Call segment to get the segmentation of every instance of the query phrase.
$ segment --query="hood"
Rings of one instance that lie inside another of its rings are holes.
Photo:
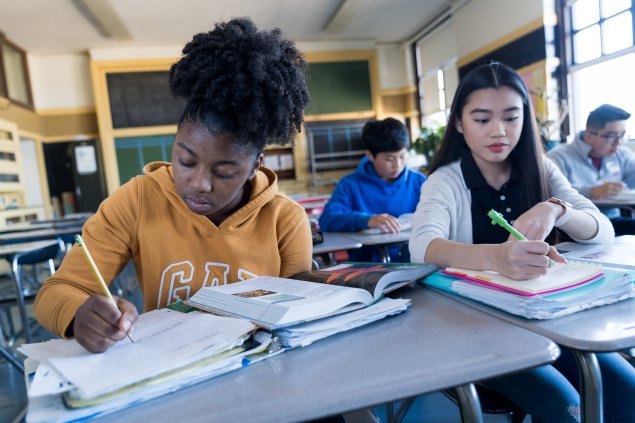
[[[277,185],[277,176],[273,171],[262,166],[251,181],[252,190],[249,202],[235,212],[222,222],[219,228],[204,216],[198,215],[192,212],[178,194],[174,182],[171,163],[165,162],[152,162],[143,167],[144,173],[159,185],[162,192],[170,203],[178,212],[188,219],[193,219],[197,221],[197,225],[203,225],[203,230],[209,230],[210,226],[221,230],[234,230],[238,229],[249,221],[266,204],[273,199],[278,192]]]

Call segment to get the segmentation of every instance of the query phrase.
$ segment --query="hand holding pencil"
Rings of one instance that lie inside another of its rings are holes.
[[[73,328],[75,338],[83,347],[92,352],[102,352],[127,336],[130,341],[134,342],[129,332],[138,316],[135,306],[124,299],[112,296],[83,239],[78,234],[76,241],[82,252],[96,279],[99,283],[102,295],[98,294],[91,295],[80,307],[76,313]]]
[[[508,223],[502,214],[492,209],[486,214],[492,220],[490,224],[500,226],[510,234],[510,238],[524,242],[518,243],[514,242],[510,243],[500,244],[503,253],[501,262],[496,270],[500,273],[511,278],[519,280],[530,279],[545,274],[548,268],[555,262],[566,263],[566,260],[557,251],[554,247],[541,240],[530,240],[514,227]]]

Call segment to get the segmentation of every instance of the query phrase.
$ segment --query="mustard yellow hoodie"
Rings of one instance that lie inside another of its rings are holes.
[[[276,174],[263,167],[252,180],[253,189],[249,202],[230,216],[218,227],[205,217],[192,213],[176,192],[170,163],[155,162],[145,166],[143,176],[136,177],[118,189],[101,204],[97,213],[86,222],[82,231],[82,236],[105,280],[110,283],[132,258],[144,299],[144,311],[165,307],[179,299],[187,299],[203,286],[223,285],[262,275],[285,277],[311,268],[312,241],[308,219],[302,207],[277,190]],[[99,286],[81,251],[75,245],[65,258],[60,268],[42,287],[35,301],[35,316],[41,324],[58,336],[63,336],[80,305],[93,293],[101,293]]]

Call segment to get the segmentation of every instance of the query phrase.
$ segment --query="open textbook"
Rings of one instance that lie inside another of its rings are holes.
[[[603,269],[599,266],[588,264],[571,262],[566,264],[554,262],[548,269],[546,274],[535,278],[524,280],[515,280],[492,271],[483,271],[455,268],[449,267],[442,271],[443,273],[468,280],[523,296],[530,296],[551,293],[575,288],[575,287],[592,282],[603,275]]]
[[[555,246],[559,253],[569,260],[599,264],[603,266],[616,267],[628,269],[635,269],[635,243],[625,244],[606,245],[590,244],[581,244],[573,242],[564,242]]]
[[[202,288],[185,302],[192,307],[215,313],[248,319],[260,326],[269,329],[274,329],[313,320],[340,313],[368,306],[381,298],[383,293],[421,278],[436,270],[436,266],[429,264],[389,264],[349,263],[315,271],[299,273],[288,278],[268,277],[258,277],[237,283],[228,285]]]
[[[401,231],[407,231],[411,230],[412,226],[412,221],[413,213],[407,213],[401,215],[397,218]],[[374,235],[383,233],[380,228],[366,228],[368,229],[361,230],[360,233]]]

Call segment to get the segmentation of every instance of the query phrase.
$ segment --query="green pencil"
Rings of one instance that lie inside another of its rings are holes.
[[[527,238],[510,225],[505,219],[502,214],[492,209],[486,214],[492,219],[492,226],[497,224],[506,230],[515,237],[520,240],[527,240]]]

